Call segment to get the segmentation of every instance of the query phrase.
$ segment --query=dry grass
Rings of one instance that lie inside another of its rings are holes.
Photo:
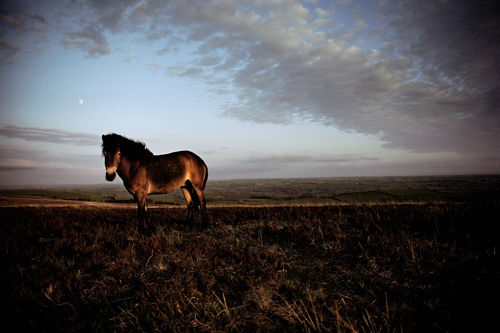
[[[5,208],[0,210],[1,224],[0,240],[2,265],[3,309],[10,319],[7,326],[10,330],[65,331],[324,331],[357,332],[416,331],[457,331],[470,328],[476,330],[494,320],[500,309],[498,303],[500,268],[498,255],[500,206],[494,203],[432,204],[392,204],[312,207],[211,207],[208,212],[211,227],[206,231],[192,230],[182,223],[185,211],[181,209],[151,209],[153,234],[146,237],[136,232],[135,212],[129,209]]]

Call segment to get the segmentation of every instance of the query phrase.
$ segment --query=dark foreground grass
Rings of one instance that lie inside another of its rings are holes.
[[[1,223],[0,244],[2,265],[3,313],[8,315],[7,328],[18,331],[190,331],[365,331],[374,332],[397,331],[477,331],[497,320],[500,271],[498,249],[500,229],[500,205],[487,203],[460,204],[368,205],[317,207],[251,207],[211,208],[208,212],[212,226],[206,231],[191,230],[181,222],[185,212],[181,209],[150,210],[154,232],[149,237],[136,233],[135,211],[126,209],[15,208],[0,210]]]

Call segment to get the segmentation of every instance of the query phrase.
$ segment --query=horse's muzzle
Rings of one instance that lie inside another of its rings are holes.
[[[106,180],[109,181],[113,181],[115,179],[116,175],[117,168],[115,167],[109,167],[107,168],[106,169]]]
[[[114,180],[116,176],[116,172],[112,172],[114,173],[106,173],[106,176],[105,177],[107,181],[112,181]]]

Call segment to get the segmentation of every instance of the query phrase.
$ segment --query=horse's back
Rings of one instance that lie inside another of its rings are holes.
[[[154,155],[154,157],[160,161],[169,165],[183,165],[186,167],[198,168],[202,169],[207,167],[205,163],[199,156],[194,153],[190,151],[185,150],[183,151],[179,151],[161,155]]]
[[[207,167],[203,160],[199,156],[192,152],[188,151],[180,151],[172,153],[152,156],[148,161],[147,165],[148,175],[154,184],[161,187],[166,186],[178,188],[184,184],[188,180],[194,185],[201,189],[204,189],[207,175]]]

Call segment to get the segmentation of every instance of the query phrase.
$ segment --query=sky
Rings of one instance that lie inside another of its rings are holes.
[[[500,4],[496,1],[463,0],[405,1],[349,1],[281,0],[247,1],[212,0],[28,1],[0,1],[0,185],[96,184],[105,182],[105,169],[100,147],[102,134],[114,132],[145,143],[154,154],[162,154],[179,150],[191,150],[203,158],[209,167],[210,179],[489,174],[500,173]]]

